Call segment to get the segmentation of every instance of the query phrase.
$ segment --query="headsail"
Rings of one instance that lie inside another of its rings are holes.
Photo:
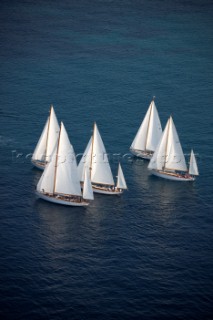
[[[118,170],[117,183],[116,187],[119,189],[127,189],[127,187],[123,172],[121,166],[119,162]]]
[[[41,135],[35,149],[33,154],[32,157],[33,160],[45,161],[46,146],[47,138],[48,128],[49,120],[49,116],[48,118],[45,125]]]
[[[37,185],[37,191],[42,193],[45,192],[53,194],[54,190],[55,169],[56,159],[56,151],[57,147],[56,145],[53,154],[54,154],[51,161],[47,164],[39,181]]]
[[[91,157],[92,145],[92,136],[89,141],[82,157],[78,165],[78,173],[80,181],[83,182],[85,177],[85,169],[88,168],[86,169],[90,170]]]
[[[89,175],[89,172],[86,168],[85,173],[84,183],[83,192],[83,198],[87,200],[94,200],[94,196],[91,182]]]
[[[189,174],[192,175],[199,175],[197,164],[195,156],[193,150],[191,150],[190,161],[189,170]]]

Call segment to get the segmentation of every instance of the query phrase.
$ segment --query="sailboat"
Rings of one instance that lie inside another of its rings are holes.
[[[57,142],[59,130],[59,126],[58,121],[53,107],[51,104],[50,111],[50,112],[39,140],[32,156],[32,160],[31,161],[33,165],[39,169],[44,170],[45,167],[48,162],[51,161],[51,156]]]
[[[154,100],[154,96],[153,99],[150,104],[143,121],[134,139],[130,148],[131,153],[136,156],[142,158],[147,159],[151,159],[152,156],[156,148],[162,134],[162,129],[161,124],[156,106]]]
[[[111,169],[105,147],[96,123],[94,123],[94,128],[92,137],[91,137],[83,155],[79,163],[78,168],[79,178],[82,184],[84,182],[85,170],[88,170],[90,173],[90,177],[92,185],[93,192],[104,194],[112,195],[121,194],[123,190],[127,188],[125,180],[121,166],[119,165],[118,169],[117,184],[115,185]]]
[[[149,163],[148,167],[151,171],[152,174],[157,176],[171,180],[182,181],[191,181],[195,180],[195,175],[198,175],[197,165],[193,151],[192,152],[189,170],[188,170],[186,165],[185,158],[173,120],[171,116],[168,120],[160,141]]]
[[[57,145],[53,153],[52,159],[47,165],[37,185],[37,195],[41,198],[50,202],[71,206],[86,206],[89,204],[89,200],[94,200],[93,193],[89,173],[85,170],[84,181],[83,194],[82,194],[80,182],[78,174],[77,167],[76,159],[73,147],[69,140],[66,130],[62,122],[61,125]]]

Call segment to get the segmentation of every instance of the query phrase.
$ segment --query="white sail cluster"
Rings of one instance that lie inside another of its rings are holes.
[[[194,180],[194,176],[198,174],[197,163],[193,151],[191,153],[189,171],[186,164],[186,163],[184,154],[182,148],[175,125],[171,116],[168,120],[165,128],[163,132],[162,136],[152,157],[147,168],[151,170],[153,174],[172,180],[184,180],[182,181]]]
[[[127,187],[123,172],[120,163],[118,169],[117,184],[115,185],[111,169],[105,147],[96,123],[94,125],[93,135],[90,139],[83,156],[78,167],[77,165],[75,153],[63,123],[62,121],[60,128],[53,108],[51,105],[50,115],[47,120],[40,138],[33,155],[32,159],[32,163],[37,167],[44,170],[37,185],[37,194],[42,198],[48,201],[68,205],[83,206],[88,204],[90,200],[94,200],[93,192],[108,194],[120,194]]]
[[[194,180],[195,176],[199,174],[195,157],[193,150],[191,153],[189,169],[187,167],[184,154],[179,139],[172,117],[170,117],[163,132],[162,131],[161,123],[155,103],[153,98],[140,127],[131,145],[130,150],[134,156],[150,160],[148,168],[153,174],[170,180],[189,181]]]
[[[53,106],[51,106],[50,113],[43,130],[32,157],[32,163],[37,167],[44,170],[37,185],[37,194],[42,198],[51,202],[68,205],[83,206],[88,205],[90,200],[94,200],[93,192],[112,195],[121,194],[127,187],[125,179],[120,163],[118,165],[117,183],[115,184],[107,153],[103,141],[96,123],[94,123],[93,133],[89,141],[82,157],[78,165],[77,165],[75,153],[63,123],[59,126],[58,121]],[[199,175],[196,159],[193,150],[191,150],[189,169],[187,168],[186,161],[175,125],[171,115],[168,120],[163,132],[154,100],[153,100],[150,105],[143,121],[133,141],[130,149],[133,154],[142,158],[149,159],[148,169],[155,175],[166,179],[184,181],[191,181],[195,180],[195,176]]]

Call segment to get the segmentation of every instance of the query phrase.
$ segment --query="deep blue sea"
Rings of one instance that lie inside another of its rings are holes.
[[[0,315],[3,320],[69,319],[73,320],[108,319],[133,320],[213,319],[213,146],[213,2],[205,0],[55,0],[36,1],[22,0],[2,0],[0,4],[0,159]],[[120,159],[129,190],[119,197],[98,195],[88,208],[76,208],[56,205],[37,199],[34,190],[41,173],[31,166],[30,158],[48,116],[50,104],[53,104],[59,121],[63,121],[77,155],[83,152],[91,135],[93,122],[97,123],[108,153],[114,176]],[[164,128],[168,118],[172,114],[187,161],[192,147],[196,153],[200,175],[194,183],[173,182],[151,176],[147,168],[148,162],[131,158],[129,148],[153,96]]]

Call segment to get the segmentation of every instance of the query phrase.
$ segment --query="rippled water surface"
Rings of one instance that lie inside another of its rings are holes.
[[[0,5],[0,57],[1,61],[0,114],[0,248],[0,306],[1,319],[211,319],[213,312],[212,304],[213,290],[212,272],[213,268],[212,245],[213,241],[212,192],[213,188],[212,175],[213,134],[212,130],[213,36],[212,1],[202,1],[94,0],[51,1],[3,0]],[[34,190],[41,173],[31,166],[30,157],[46,120],[52,102],[59,120],[63,120],[77,155],[82,153],[91,134],[93,122],[97,122],[110,159],[114,177],[117,170],[117,161],[120,157],[129,190],[119,197],[96,195],[93,203],[87,209],[59,206],[37,199]],[[151,176],[147,169],[147,162],[130,157],[129,147],[154,94],[163,127],[172,113],[187,160],[192,147],[197,157],[200,175],[194,183],[176,183]]]

